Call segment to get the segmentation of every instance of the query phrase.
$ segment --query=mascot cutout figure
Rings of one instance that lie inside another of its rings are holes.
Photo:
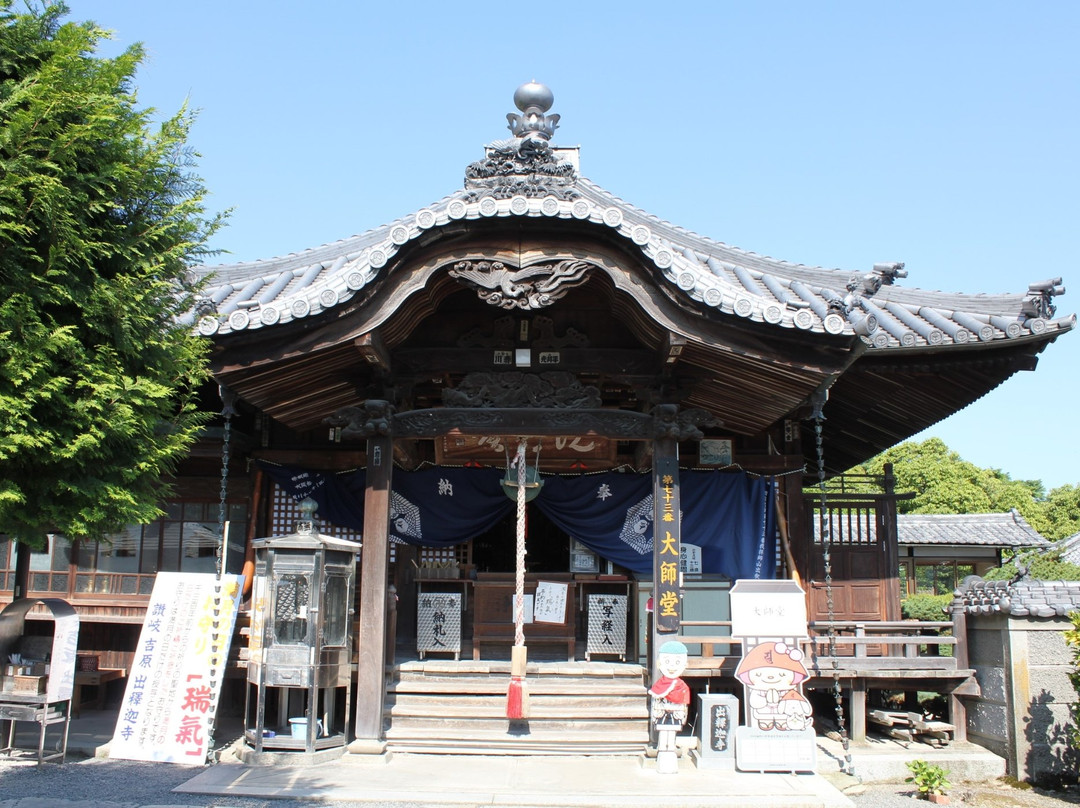
[[[675,737],[686,721],[690,695],[689,687],[680,677],[687,667],[687,648],[682,642],[668,640],[659,650],[657,665],[660,675],[649,690],[651,702],[650,715],[657,735],[657,772],[676,773],[678,766]]]
[[[742,659],[736,671],[736,677],[745,685],[749,708],[749,725],[761,730],[803,730],[812,726],[811,705],[801,692],[801,683],[809,677],[802,660],[802,652],[781,642],[763,642],[752,649]]]

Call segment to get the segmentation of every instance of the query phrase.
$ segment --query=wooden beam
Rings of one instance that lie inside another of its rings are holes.
[[[616,378],[625,376],[632,380],[657,378],[662,366],[651,352],[639,349],[587,348],[561,347],[556,349],[534,349],[534,353],[546,353],[545,364],[539,370],[560,370],[575,373],[594,373]],[[448,369],[461,373],[505,370],[506,366],[495,364],[496,349],[481,347],[459,348],[430,347],[422,349],[399,349],[394,353],[395,373],[405,377],[429,378],[439,376]]]
[[[578,435],[598,435],[618,440],[645,440],[651,437],[654,421],[652,415],[627,410],[583,409],[448,408],[444,407],[398,413],[393,416],[393,432],[396,437],[434,438],[456,429],[462,435],[505,435],[521,437]]]
[[[368,364],[384,372],[388,372],[392,366],[390,356],[377,332],[369,332],[358,337],[354,341],[354,346]]]

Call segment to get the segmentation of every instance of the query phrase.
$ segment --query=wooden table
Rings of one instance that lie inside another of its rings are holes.
[[[93,671],[76,671],[72,699],[72,711],[73,717],[79,717],[81,707],[83,703],[81,691],[83,686],[91,686],[96,688],[95,698],[93,700],[93,709],[104,710],[105,700],[108,682],[124,678],[127,674],[126,669],[101,669]]]

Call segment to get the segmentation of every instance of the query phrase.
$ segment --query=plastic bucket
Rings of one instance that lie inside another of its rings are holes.
[[[295,739],[306,740],[308,732],[308,722],[306,718],[302,717],[289,719],[291,737]],[[316,721],[316,737],[322,736],[322,726],[321,721]]]

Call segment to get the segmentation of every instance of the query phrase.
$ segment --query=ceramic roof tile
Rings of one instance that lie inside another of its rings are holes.
[[[1010,548],[1029,547],[1048,547],[1050,543],[1033,529],[1019,513],[1014,510],[1006,513],[978,514],[898,514],[897,519],[898,542],[902,545],[948,545]]]
[[[998,612],[1017,617],[1037,617],[1042,618],[1063,617],[1080,608],[1080,582],[1058,581],[1044,581],[1022,578],[1009,581],[987,581],[977,576],[969,576],[955,592],[954,606],[958,602],[968,614],[992,614]]]
[[[516,216],[574,219],[613,229],[642,253],[679,292],[704,307],[781,327],[864,337],[871,350],[943,348],[970,342],[972,334],[984,341],[1028,338],[1072,329],[1076,316],[1054,319],[1049,297],[1060,292],[1053,285],[1011,295],[964,295],[906,287],[894,282],[907,273],[887,269],[857,272],[795,264],[732,247],[660,219],[629,204],[583,177],[574,176],[561,195],[496,197],[483,189],[462,189],[410,215],[352,237],[279,258],[211,267],[192,267],[197,274],[210,276],[204,311],[197,321],[199,331],[207,335],[278,325],[340,305],[380,274],[399,249],[428,232],[464,220]]]
[[[1080,532],[1061,540],[1055,545],[1055,549],[1061,552],[1063,560],[1071,563],[1080,565]]]

